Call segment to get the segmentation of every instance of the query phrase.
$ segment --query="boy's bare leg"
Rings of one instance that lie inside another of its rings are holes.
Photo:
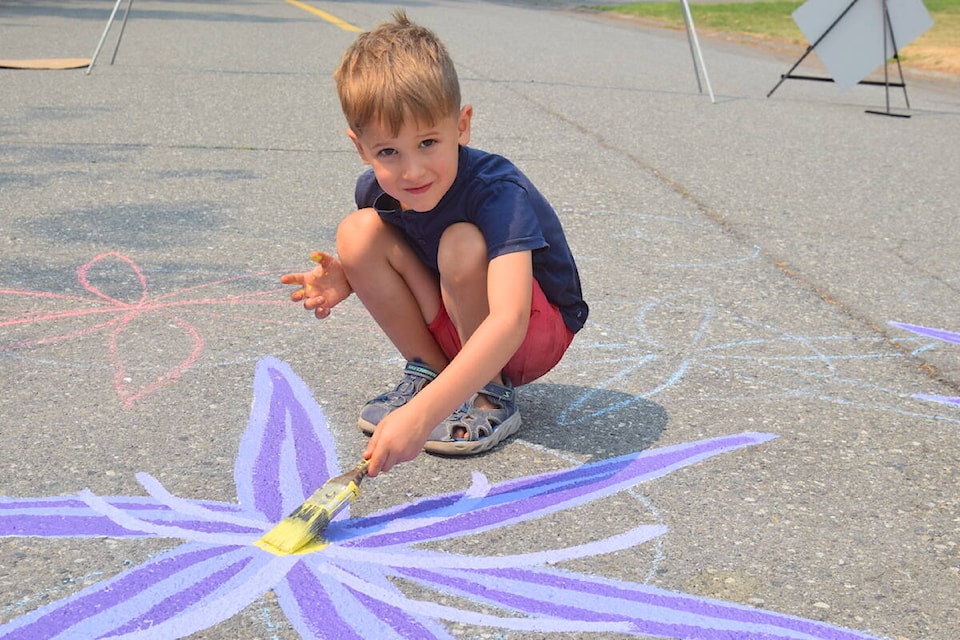
[[[487,291],[487,272],[489,264],[485,239],[477,226],[467,223],[458,223],[450,226],[444,233],[439,244],[438,262],[441,273],[440,290],[446,310],[458,332],[463,345],[489,314],[489,307]],[[490,408],[496,406],[481,394],[475,401],[480,408]],[[503,385],[502,377],[498,375],[492,382]]]
[[[373,209],[362,209],[346,217],[337,228],[337,253],[351,286],[364,305],[404,358],[409,361],[418,358],[439,372],[448,364],[447,358],[427,328],[427,324],[435,318],[440,308],[440,297],[438,283],[434,275],[420,260],[397,230],[383,221]]]

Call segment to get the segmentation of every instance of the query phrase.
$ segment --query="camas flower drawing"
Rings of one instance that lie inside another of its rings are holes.
[[[576,546],[533,553],[495,557],[430,551],[417,545],[496,529],[588,503],[719,454],[771,440],[770,434],[747,433],[659,448],[492,485],[477,473],[472,486],[463,491],[423,498],[364,517],[350,518],[345,512],[330,525],[325,542],[297,555],[273,555],[252,544],[339,469],[323,414],[306,386],[283,361],[266,357],[256,367],[251,417],[234,466],[238,503],[182,499],[170,494],[152,476],[137,476],[148,495],[99,497],[87,490],[66,497],[0,498],[0,536],[60,537],[169,538],[183,543],[115,576],[0,625],[0,637],[10,640],[131,638],[167,640],[184,637],[229,619],[272,589],[293,628],[304,638],[452,638],[446,623],[467,623],[505,630],[594,633],[609,632],[682,639],[801,639],[862,640],[871,636],[819,622],[739,605],[556,568],[554,563],[632,548],[665,533],[664,526],[640,525],[621,534]],[[470,610],[408,595],[397,583],[415,585],[419,593],[451,594],[484,607]]]

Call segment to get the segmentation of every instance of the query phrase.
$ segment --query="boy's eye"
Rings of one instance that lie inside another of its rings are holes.
[[[397,153],[395,149],[391,148],[385,148],[378,151],[377,155],[380,157],[389,157],[394,155]]]
[[[421,142],[420,145],[421,148],[427,148],[432,146],[436,144],[438,140],[432,139],[426,139]]]

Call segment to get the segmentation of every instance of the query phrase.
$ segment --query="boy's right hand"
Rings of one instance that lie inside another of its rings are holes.
[[[305,309],[313,311],[316,318],[321,319],[328,317],[331,309],[352,294],[352,289],[338,260],[330,254],[317,251],[309,257],[318,264],[314,269],[308,272],[284,274],[280,279],[282,284],[298,285],[298,289],[291,293],[290,299],[295,302],[302,302]]]

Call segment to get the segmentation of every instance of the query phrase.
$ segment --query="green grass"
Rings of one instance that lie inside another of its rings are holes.
[[[803,37],[790,14],[803,2],[783,0],[773,0],[768,2],[737,2],[726,4],[699,4],[691,8],[697,28],[734,33],[744,33],[755,37],[780,39],[790,41],[797,41]],[[601,10],[610,11],[663,21],[673,26],[683,26],[683,11],[681,1],[630,4],[611,7],[594,7]]]

